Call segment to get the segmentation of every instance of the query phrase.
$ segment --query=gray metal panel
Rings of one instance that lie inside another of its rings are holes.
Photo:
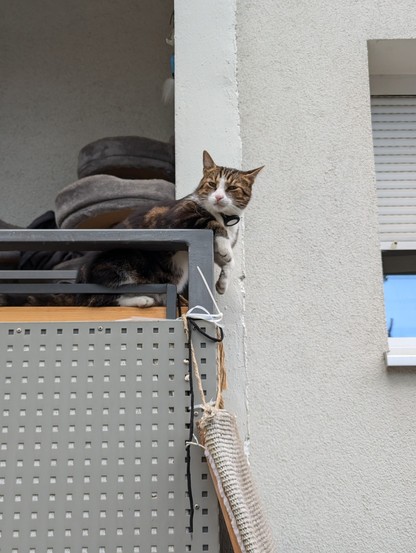
[[[219,552],[217,504],[201,449],[193,447],[193,491],[195,503],[199,506],[195,513],[195,529],[192,539],[186,529],[189,523],[186,487],[185,442],[188,438],[189,406],[185,340],[182,321],[146,321],[142,322],[81,323],[62,323],[0,324],[0,551],[6,553],[152,553]],[[195,344],[209,398],[215,394],[215,345],[194,333]]]

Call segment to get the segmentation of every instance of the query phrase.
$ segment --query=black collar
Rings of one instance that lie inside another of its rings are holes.
[[[224,224],[226,226],[233,226],[239,223],[240,219],[240,217],[236,215],[226,215],[221,213],[221,217],[223,218]]]

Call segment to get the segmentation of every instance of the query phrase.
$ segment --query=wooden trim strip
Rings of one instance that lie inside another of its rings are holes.
[[[136,317],[162,319],[166,318],[166,307],[141,308],[129,307],[57,307],[0,307],[0,322],[54,322],[77,321],[111,321]]]

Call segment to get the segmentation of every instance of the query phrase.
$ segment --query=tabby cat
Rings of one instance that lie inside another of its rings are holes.
[[[152,208],[138,208],[115,228],[134,229],[211,229],[214,233],[214,260],[221,269],[216,285],[217,292],[222,295],[226,291],[234,264],[232,249],[237,240],[240,217],[250,200],[254,181],[262,167],[249,171],[241,171],[216,165],[208,152],[203,151],[203,176],[195,191],[182,199],[161,203]],[[153,251],[125,249],[118,249],[87,255],[79,270],[77,282],[99,284],[113,288],[128,284],[170,283],[176,285],[178,293],[182,293],[188,282],[188,267],[187,252]],[[70,305],[107,306],[113,305],[126,306],[148,307],[165,304],[165,295],[102,295],[98,294],[90,295],[81,294],[75,297],[62,295],[46,298],[27,298],[30,305]]]

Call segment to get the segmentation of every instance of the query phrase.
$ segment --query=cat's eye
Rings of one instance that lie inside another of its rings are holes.
[[[239,188],[236,186],[229,186],[228,185],[227,190],[233,192],[231,191],[235,191]]]

